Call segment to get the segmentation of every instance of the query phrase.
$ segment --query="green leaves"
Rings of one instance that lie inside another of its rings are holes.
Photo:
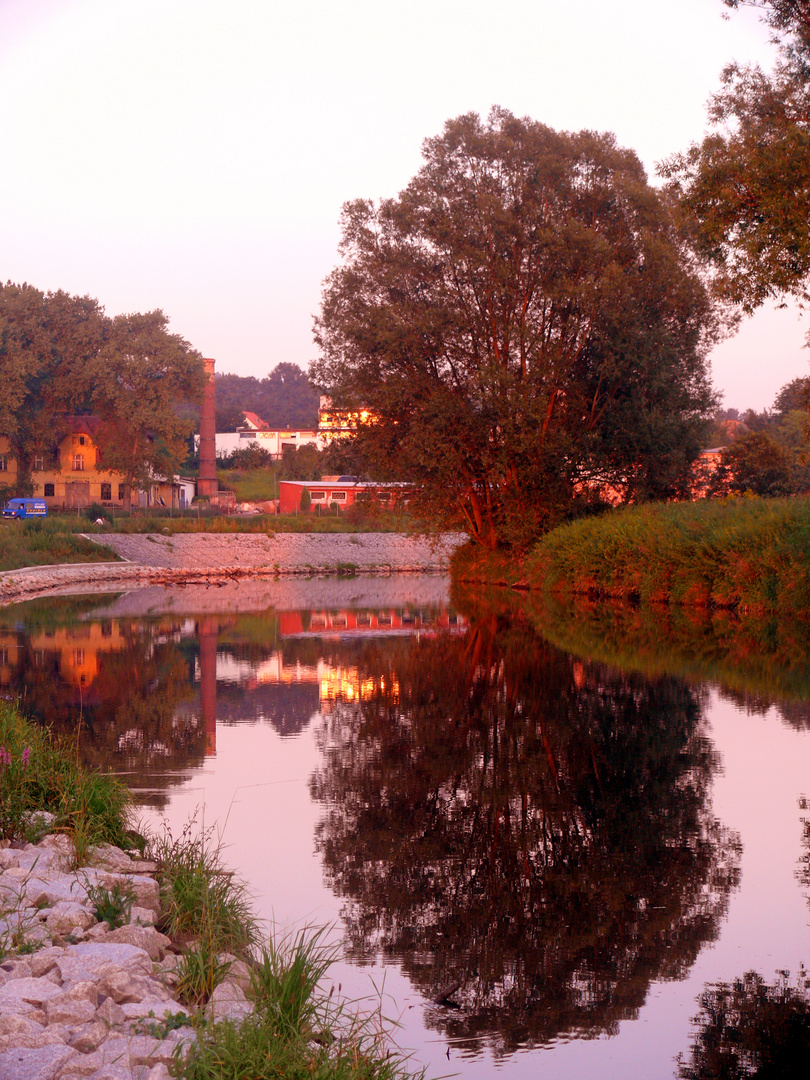
[[[607,476],[622,484],[638,470],[641,446],[650,457],[644,491],[654,488],[656,474],[668,477],[662,495],[676,489],[700,444],[693,431],[713,402],[704,362],[717,330],[716,316],[667,207],[649,186],[637,157],[608,134],[559,132],[495,108],[486,121],[471,113],[447,122],[442,133],[424,144],[425,165],[397,199],[347,203],[343,216],[342,262],[327,279],[314,335],[322,353],[309,373],[342,407],[366,406],[375,418],[357,436],[371,470],[420,482],[415,508],[443,526],[465,522],[474,538],[492,548],[499,543],[523,544],[568,513],[577,490]],[[657,438],[665,426],[672,431],[666,440]]]
[[[770,74],[755,66],[728,65],[722,74],[722,87],[710,102],[709,119],[712,130],[701,142],[663,162],[659,168],[695,225],[698,247],[714,269],[716,292],[749,313],[768,299],[788,295],[807,300],[810,260],[810,5],[800,0],[777,0],[753,5],[761,7],[780,47],[780,60]],[[724,0],[729,7],[738,7],[737,0]]]

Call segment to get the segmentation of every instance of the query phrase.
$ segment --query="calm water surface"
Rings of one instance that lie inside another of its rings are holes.
[[[297,583],[294,589],[148,590],[121,595],[64,597],[0,611],[0,690],[63,731],[80,730],[86,760],[126,776],[152,825],[164,820],[176,835],[191,817],[222,835],[229,863],[250,883],[258,913],[282,928],[332,924],[344,958],[331,971],[343,994],[381,1007],[401,1024],[398,1040],[434,1076],[673,1078],[678,1053],[688,1054],[698,997],[708,985],[756,970],[767,981],[810,960],[810,834],[801,800],[810,794],[810,713],[804,655],[779,655],[791,692],[772,673],[754,688],[733,679],[685,679],[660,662],[650,676],[560,650],[539,632],[537,617],[514,600],[496,610],[477,602],[450,604],[444,579]],[[459,984],[447,1006],[430,1002],[452,984]]]

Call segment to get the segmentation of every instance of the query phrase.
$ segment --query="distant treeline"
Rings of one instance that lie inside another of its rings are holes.
[[[301,369],[293,363],[281,362],[264,378],[226,374],[216,376],[216,429],[220,432],[235,431],[243,422],[243,412],[248,411],[256,414],[273,430],[315,430],[318,422],[319,395]]]
[[[720,467],[712,478],[710,493],[749,492],[764,496],[810,493],[810,463],[808,459],[808,408],[810,404],[810,377],[793,379],[780,390],[771,409],[757,412],[751,408],[742,413],[735,409],[726,409],[716,414],[705,441],[706,447],[723,447]]]

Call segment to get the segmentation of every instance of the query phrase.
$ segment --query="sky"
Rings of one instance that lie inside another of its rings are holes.
[[[306,368],[313,357],[312,318],[319,308],[322,281],[338,261],[340,207],[348,199],[389,197],[401,191],[421,165],[421,141],[440,132],[446,120],[468,111],[485,115],[494,104],[562,130],[613,130],[621,144],[635,149],[653,179],[657,162],[702,137],[706,103],[728,61],[772,63],[767,31],[752,10],[724,16],[722,0],[497,0],[186,0],[0,0],[0,279],[97,297],[109,315],[162,308],[176,331],[226,372],[263,377],[283,360]],[[788,380],[810,374],[803,340],[810,321],[791,308],[762,310],[711,355],[714,380],[726,407],[763,409]]]

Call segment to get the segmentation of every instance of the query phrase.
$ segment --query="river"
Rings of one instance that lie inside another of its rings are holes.
[[[248,882],[257,912],[281,933],[327,924],[339,954],[330,976],[342,994],[399,1023],[396,1038],[431,1075],[651,1079],[677,1076],[679,1053],[688,1062],[701,995],[756,970],[766,983],[794,985],[810,955],[810,828],[802,800],[810,794],[810,662],[799,631],[592,607],[549,613],[530,598],[450,595],[447,578],[325,579],[266,586],[278,593],[239,587],[135,590],[33,601],[0,611],[0,691],[62,733],[78,733],[84,760],[121,775],[134,791],[144,823],[179,834],[190,820],[222,839],[226,861]]]

